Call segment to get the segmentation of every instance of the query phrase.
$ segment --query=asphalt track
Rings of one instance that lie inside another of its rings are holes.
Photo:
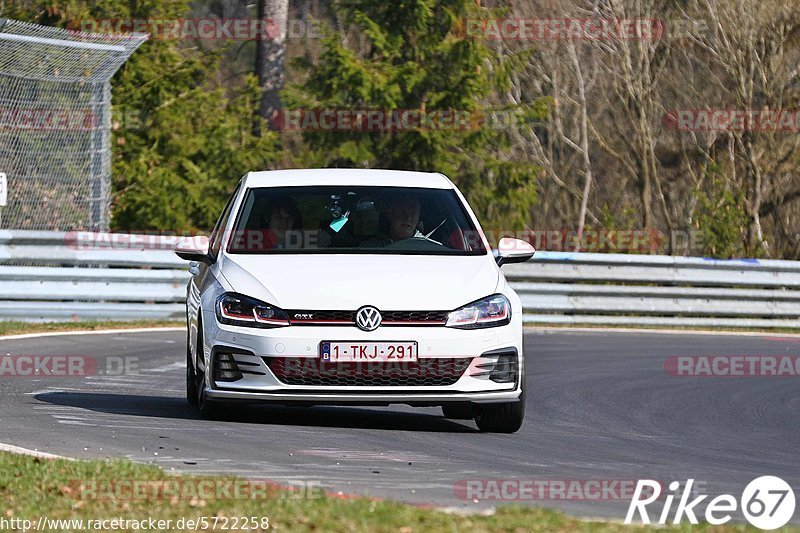
[[[738,498],[748,481],[763,475],[778,475],[791,484],[800,497],[800,471],[797,454],[800,442],[800,391],[798,377],[675,377],[665,370],[665,360],[674,355],[800,355],[800,338],[781,337],[552,330],[529,330],[524,337],[528,372],[526,421],[520,432],[512,435],[480,434],[472,421],[445,420],[438,408],[384,407],[311,407],[256,406],[239,409],[231,422],[204,421],[183,399],[184,333],[177,331],[101,334],[0,340],[0,355],[84,355],[98,360],[98,374],[84,377],[0,377],[0,443],[76,458],[123,457],[176,471],[196,473],[229,473],[291,485],[301,481],[318,482],[327,490],[477,511],[506,503],[495,499],[466,499],[455,489],[462,480],[548,481],[657,479],[665,482],[693,478],[703,494],[731,493]],[[555,507],[576,515],[622,519],[630,500],[565,498],[556,495],[525,500],[517,503]],[[136,366],[120,376],[103,372],[122,358]]]

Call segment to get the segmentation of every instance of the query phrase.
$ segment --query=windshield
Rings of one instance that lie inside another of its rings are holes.
[[[487,253],[477,230],[468,216],[455,191],[423,188],[346,186],[303,186],[299,187],[270,187],[249,189],[239,212],[228,249],[228,253],[315,253],[449,255],[482,255]]]

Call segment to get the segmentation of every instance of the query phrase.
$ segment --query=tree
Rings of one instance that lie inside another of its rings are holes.
[[[307,74],[305,81],[293,85],[287,93],[288,107],[293,109],[416,110],[431,114],[438,112],[460,113],[469,117],[469,126],[465,128],[421,127],[413,130],[347,131],[306,131],[303,135],[312,160],[321,165],[395,168],[443,172],[455,180],[464,190],[489,228],[519,228],[529,223],[528,211],[535,199],[534,181],[542,167],[532,164],[528,156],[515,153],[510,143],[511,131],[498,128],[488,107],[493,94],[508,88],[509,76],[515,65],[513,57],[500,57],[480,37],[463,31],[462,21],[483,15],[473,0],[412,0],[400,3],[389,3],[376,0],[355,0],[337,5],[337,13],[347,30],[341,33],[329,31],[318,60],[301,59],[293,63]],[[523,106],[517,106],[518,116],[525,116]]]
[[[281,108],[280,92],[283,88],[286,76],[285,71],[286,43],[288,20],[288,0],[257,0],[258,11],[258,19],[267,25],[265,34],[257,42],[256,48],[255,71],[261,93],[258,111],[258,115],[262,120],[255,120],[254,132],[259,136],[262,122],[270,122]]]
[[[726,77],[721,90],[729,108],[745,112],[795,110],[800,100],[797,91],[797,37],[800,32],[800,13],[795,2],[788,0],[766,0],[762,2],[747,0],[694,0],[688,4],[688,14],[705,19],[711,31],[694,37],[697,53],[711,60],[720,72],[714,75]],[[748,217],[747,250],[750,254],[773,255],[762,221],[765,216],[772,216],[781,225],[780,207],[800,196],[796,170],[798,162],[796,155],[800,142],[796,133],[788,135],[775,124],[762,128],[730,128],[728,132],[731,160],[728,169],[738,182]]]
[[[260,94],[254,77],[250,75],[235,85],[227,86],[216,80],[228,43],[195,42],[157,35],[138,49],[113,78],[112,172],[113,178],[112,229],[133,231],[164,230],[180,232],[210,229],[240,177],[249,170],[265,168],[282,155],[277,134],[270,132],[261,138],[252,134],[253,117],[257,115]],[[7,11],[6,16],[80,31],[85,20],[179,20],[189,12],[190,0],[153,0],[132,3],[124,0],[110,0],[102,3],[80,0],[62,5],[49,3],[47,9],[38,9],[36,5],[19,5]]]

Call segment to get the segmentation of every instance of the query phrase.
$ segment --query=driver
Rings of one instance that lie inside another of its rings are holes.
[[[389,223],[389,235],[392,241],[395,242],[421,235],[418,228],[420,217],[420,202],[415,196],[407,195],[395,197],[386,212]]]
[[[381,234],[360,243],[360,247],[382,247],[415,237],[425,237],[418,229],[420,218],[421,205],[419,199],[413,194],[402,194],[393,196],[385,212],[388,224],[388,234]]]

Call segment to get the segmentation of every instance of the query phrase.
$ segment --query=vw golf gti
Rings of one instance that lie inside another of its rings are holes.
[[[504,263],[529,261],[535,251],[527,242],[505,238],[493,252],[472,210],[456,186],[441,173],[352,169],[316,169],[252,172],[243,177],[209,236],[183,240],[176,248],[177,255],[189,261],[192,275],[187,288],[187,341],[186,390],[188,400],[210,419],[224,416],[229,403],[239,401],[302,404],[441,406],[446,418],[473,419],[481,431],[511,433],[519,429],[524,418],[525,390],[521,302],[500,271]]]

